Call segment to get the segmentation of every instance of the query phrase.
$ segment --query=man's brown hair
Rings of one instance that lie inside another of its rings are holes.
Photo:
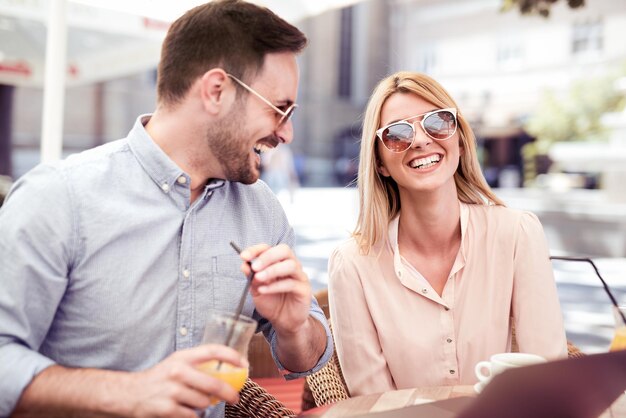
[[[306,36],[298,29],[281,18],[268,9],[240,0],[216,0],[190,9],[172,24],[162,45],[161,60],[158,67],[157,87],[158,103],[166,105],[176,104],[183,98],[194,81],[211,68],[220,67],[230,74],[244,80],[252,75],[257,74],[263,65],[265,56],[270,53],[290,52],[297,53],[303,49],[307,42]]]

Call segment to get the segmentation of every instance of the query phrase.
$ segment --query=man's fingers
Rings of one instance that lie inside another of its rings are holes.
[[[186,384],[201,393],[198,394],[209,394],[214,397],[232,403],[236,403],[239,399],[238,392],[225,382],[213,376],[209,373],[194,369],[187,375]],[[226,364],[222,364],[222,368],[220,373],[227,375],[231,370],[233,374],[235,373],[245,373],[245,371],[241,371],[233,370],[232,366]],[[209,397],[205,400],[207,401],[206,405],[193,406],[199,408],[203,408],[209,405]],[[214,369],[218,364],[214,364],[211,368]],[[198,398],[193,398],[197,401],[201,400]]]
[[[270,265],[263,270],[255,274],[254,281],[258,283],[268,283],[274,280],[284,278],[290,278],[302,281],[306,281],[306,278],[299,262],[294,259],[286,259],[286,260]]]
[[[195,365],[212,360],[222,361],[240,367],[245,367],[247,364],[238,352],[231,348],[216,344],[204,344],[193,348],[179,351],[174,353],[173,356],[177,356],[181,360],[190,364]]]
[[[285,280],[280,280],[267,284],[260,285],[255,288],[255,291],[262,295],[275,294],[286,293],[307,295],[307,291],[306,284],[300,281],[291,279],[283,279]]]
[[[206,409],[210,405],[211,401],[211,397],[208,393],[199,391],[187,386],[181,385],[177,385],[172,391],[171,396],[178,404],[187,406],[194,409]]]
[[[262,253],[268,250],[270,247],[268,244],[262,243],[261,244],[257,244],[247,248],[243,250],[240,254],[241,258],[246,261],[251,261],[257,257]]]

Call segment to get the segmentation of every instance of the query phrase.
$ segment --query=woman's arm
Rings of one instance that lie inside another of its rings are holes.
[[[347,245],[343,245],[334,251],[329,260],[329,303],[336,349],[345,379],[351,396],[382,392],[396,388],[389,370],[379,342],[377,330],[373,322],[363,288],[367,283],[362,281],[362,272],[368,269],[367,265],[359,264],[362,259],[356,252],[352,254],[351,248]]]
[[[550,359],[567,357],[567,345],[560,305],[547,243],[541,224],[537,217],[533,214],[527,212],[522,214],[517,232],[514,257],[514,273],[512,311],[514,320],[517,340],[520,352],[536,353]]]

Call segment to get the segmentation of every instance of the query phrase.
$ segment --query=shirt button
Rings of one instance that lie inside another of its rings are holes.
[[[444,306],[445,311],[449,311],[450,309],[451,308],[445,307]]]
[[[182,271],[182,273],[185,278],[189,278],[190,276],[190,271],[186,269]]]
[[[449,369],[449,373],[452,375],[454,375],[455,374],[455,370],[451,369],[450,371]]]
[[[187,328],[184,326],[183,326],[179,329],[179,333],[183,336],[186,336],[188,332]]]
[[[164,192],[168,192],[169,190],[169,185],[167,183],[163,183],[161,187]]]
[[[452,339],[451,338],[447,338],[446,342],[447,341],[449,343],[453,342],[452,341]]]
[[[187,181],[186,177],[182,176],[180,176],[179,178],[178,176],[177,182],[181,184],[185,184]]]
[[[425,295],[428,291],[428,289],[424,288],[422,290],[423,295],[424,293]]]
[[[400,269],[397,273],[400,278],[402,276],[402,272]]]

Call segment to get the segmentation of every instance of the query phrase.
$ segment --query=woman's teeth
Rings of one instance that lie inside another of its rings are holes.
[[[408,164],[412,168],[428,168],[436,164],[440,161],[440,155],[432,155],[427,157],[413,160]]]

